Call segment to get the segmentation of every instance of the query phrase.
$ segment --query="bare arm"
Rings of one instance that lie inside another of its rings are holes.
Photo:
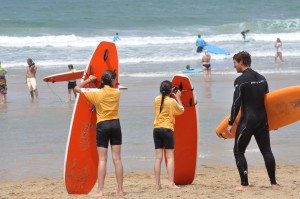
[[[87,84],[95,81],[96,80],[98,79],[94,76],[92,75],[90,75],[89,78],[88,78],[85,80],[79,83],[74,89],[75,92],[80,93],[81,93],[81,88],[82,88]]]

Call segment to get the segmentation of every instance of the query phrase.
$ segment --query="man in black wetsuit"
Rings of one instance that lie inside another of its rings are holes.
[[[265,94],[268,93],[268,85],[265,77],[256,72],[251,69],[251,57],[249,53],[243,51],[238,53],[233,56],[234,67],[238,73],[242,73],[242,75],[237,78],[234,83],[235,88],[230,118],[228,122],[228,132],[231,133],[232,124],[234,123],[238,113],[241,107],[241,118],[238,125],[235,137],[234,152],[236,163],[241,179],[241,186],[236,187],[236,190],[244,190],[249,188],[248,179],[248,171],[247,162],[244,154],[253,134],[254,136],[264,159],[267,170],[271,183],[272,189],[277,189],[278,187],[275,176],[275,172],[276,166],[274,157],[271,150],[270,144],[269,129],[266,110],[264,103]]]

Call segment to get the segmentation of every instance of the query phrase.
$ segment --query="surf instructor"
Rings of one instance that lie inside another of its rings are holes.
[[[244,154],[249,143],[253,135],[263,156],[270,181],[272,189],[277,189],[279,186],[276,181],[275,172],[276,166],[275,159],[272,152],[270,144],[270,139],[268,122],[266,110],[264,102],[264,98],[268,91],[268,84],[265,77],[256,72],[251,69],[251,57],[249,53],[243,51],[234,55],[233,58],[234,67],[238,73],[242,73],[234,82],[235,91],[234,92],[233,101],[230,118],[228,122],[227,132],[231,133],[232,126],[237,116],[240,109],[241,109],[241,118],[237,127],[234,145],[234,154],[241,181],[241,185],[235,188],[237,190],[245,190],[249,188],[248,177],[248,168],[246,159]]]
[[[82,93],[88,100],[91,103],[96,107],[97,119],[97,132],[96,136],[97,144],[97,149],[99,157],[98,172],[98,188],[96,196],[103,196],[104,180],[105,180],[106,172],[107,158],[109,141],[111,146],[112,156],[115,168],[115,173],[117,180],[118,187],[117,191],[117,195],[122,196],[123,194],[123,166],[121,158],[121,153],[122,135],[120,123],[118,114],[119,110],[120,90],[113,88],[116,83],[116,72],[109,70],[103,72],[101,80],[101,89],[93,88],[83,88],[86,84],[94,82],[97,78],[90,74],[89,78],[83,81],[73,89],[78,93]]]

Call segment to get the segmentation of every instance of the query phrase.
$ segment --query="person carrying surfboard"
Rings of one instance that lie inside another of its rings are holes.
[[[206,45],[206,41],[205,43],[204,39],[202,39],[200,34],[199,33],[198,38],[196,41],[197,50],[196,51],[197,53],[201,53],[202,52],[205,45]]]
[[[234,55],[233,58],[234,67],[238,73],[243,73],[239,77],[235,79],[234,84],[235,89],[233,98],[233,102],[231,110],[231,114],[228,123],[227,131],[231,133],[232,126],[237,116],[240,109],[241,109],[241,118],[238,124],[235,137],[234,148],[234,154],[241,181],[241,185],[235,188],[238,190],[244,190],[249,188],[248,177],[248,168],[246,159],[244,154],[252,136],[254,136],[261,152],[263,156],[271,184],[272,189],[276,189],[279,187],[276,181],[275,173],[276,167],[275,159],[271,150],[270,141],[269,128],[265,104],[264,101],[265,96],[268,92],[268,84],[266,78],[251,69],[251,57],[249,53],[243,51]]]
[[[174,180],[174,133],[175,115],[183,114],[184,108],[180,99],[182,93],[177,89],[172,88],[172,82],[166,80],[161,83],[160,87],[160,91],[161,95],[155,98],[155,115],[153,135],[155,148],[156,157],[155,158],[154,171],[156,183],[156,188],[157,190],[161,189],[160,176],[161,170],[161,166],[163,155],[164,147],[166,150],[167,167],[168,179],[169,183],[167,188],[174,189],[178,189],[179,187],[175,185]],[[175,99],[170,97],[171,94],[174,95]]]
[[[99,154],[98,175],[98,188],[96,196],[103,196],[104,180],[105,180],[108,148],[109,142],[110,142],[112,154],[112,158],[114,163],[118,187],[117,191],[117,195],[122,196],[123,194],[123,166],[121,158],[121,153],[122,135],[120,123],[119,118],[119,110],[120,90],[113,88],[116,83],[116,72],[109,70],[103,72],[101,79],[101,89],[93,88],[83,88],[87,84],[92,83],[98,79],[95,76],[91,75],[74,88],[77,93],[82,93],[88,100],[91,103],[95,106],[97,115],[97,133],[96,137],[98,156]]]

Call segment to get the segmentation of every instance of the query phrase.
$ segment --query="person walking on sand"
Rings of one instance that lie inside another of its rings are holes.
[[[282,63],[283,62],[284,62],[282,55],[282,43],[280,39],[281,38],[277,38],[274,46],[276,48],[276,52],[274,60],[276,64],[277,62],[277,58],[279,57]]]
[[[73,89],[74,97],[75,99],[76,97],[76,93],[74,89],[76,86],[76,80],[72,80],[68,81],[68,100],[70,103],[71,99],[71,92]],[[71,63],[70,65],[69,63],[68,68],[70,73],[74,73],[76,71]]]
[[[7,83],[5,75],[7,74],[7,72],[1,65],[1,61],[0,63],[0,104],[6,104],[7,100]]]
[[[37,101],[38,99],[38,94],[36,81],[36,77],[37,67],[31,58],[28,58],[27,61],[28,67],[27,65],[26,76],[26,82],[25,82],[27,85],[31,96],[32,102],[34,99],[34,94],[36,98]]]
[[[211,80],[211,65],[210,60],[211,62],[211,56],[208,51],[209,50],[205,50],[205,52],[203,56],[202,57],[203,73],[205,82],[207,79],[208,76],[208,80]]]
[[[205,45],[206,45],[206,41],[205,43],[204,39],[202,39],[200,34],[199,33],[198,38],[196,41],[197,50],[196,51],[197,53],[201,53],[202,52]]]
[[[227,131],[231,133],[232,126],[241,108],[241,118],[238,124],[235,137],[234,148],[233,149],[237,167],[240,175],[241,185],[235,188],[237,190],[244,190],[249,188],[248,177],[248,168],[246,159],[244,154],[253,134],[263,156],[270,181],[272,189],[277,189],[279,186],[276,181],[275,173],[276,167],[275,159],[271,150],[269,130],[266,108],[264,102],[265,95],[268,93],[268,84],[266,78],[251,69],[251,57],[249,53],[243,51],[234,55],[233,58],[234,67],[238,73],[243,73],[239,77],[235,79],[234,84],[235,89],[233,97],[233,102],[230,117],[228,123]]]
[[[160,181],[161,165],[163,156],[164,147],[166,150],[167,165],[168,181],[168,188],[173,189],[178,189],[179,187],[175,185],[174,180],[174,133],[175,115],[180,115],[185,111],[180,99],[182,93],[177,89],[176,93],[173,87],[172,90],[172,82],[166,80],[161,83],[160,87],[160,91],[161,95],[155,98],[155,115],[153,135],[155,148],[155,158],[154,171],[156,183],[156,190],[162,189]],[[170,98],[171,92],[177,100]]]
[[[118,186],[117,195],[122,196],[123,194],[123,166],[121,158],[121,153],[122,135],[120,123],[119,118],[119,110],[120,90],[113,88],[116,84],[116,72],[109,70],[103,72],[101,79],[102,84],[100,89],[95,88],[93,89],[90,88],[88,89],[83,88],[86,84],[91,83],[97,80],[96,76],[91,75],[85,80],[75,87],[75,91],[84,95],[90,103],[91,103],[96,107],[97,119],[97,128],[96,133],[97,145],[97,149],[99,157],[98,170],[98,187],[96,196],[104,196],[104,182],[106,174],[106,170],[108,149],[109,141],[111,146],[112,156],[115,168],[115,172]]]

